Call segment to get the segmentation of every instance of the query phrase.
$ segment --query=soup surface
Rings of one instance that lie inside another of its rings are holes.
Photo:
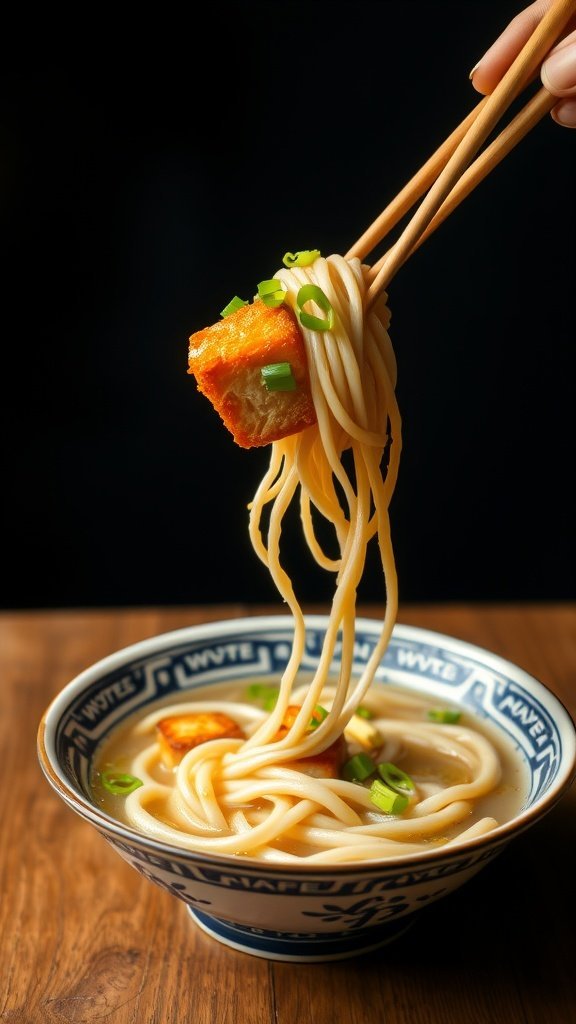
[[[302,861],[334,863],[401,855],[473,839],[511,818],[525,799],[527,782],[509,742],[487,723],[466,710],[441,706],[429,696],[386,683],[375,683],[340,738],[297,758],[290,749],[282,751],[282,728],[273,742],[252,749],[250,758],[242,757],[250,739],[269,716],[279,692],[277,679],[259,679],[256,683],[220,684],[201,687],[131,717],[103,743],[92,777],[94,801],[111,816],[159,840],[190,849],[246,855],[270,861]],[[328,685],[310,721],[306,736],[319,735],[337,687]],[[307,693],[307,682],[304,678],[292,692],[289,728]]]

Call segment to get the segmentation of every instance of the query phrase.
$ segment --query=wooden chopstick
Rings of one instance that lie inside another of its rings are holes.
[[[556,0],[535,30],[491,95],[473,111],[463,123],[467,125],[462,136],[429,191],[395,244],[369,273],[370,286],[367,295],[368,306],[387,287],[397,270],[420,244],[422,237],[494,127],[531,77],[576,10],[576,0]],[[465,188],[456,203],[452,199],[437,222],[436,227],[500,160],[498,156],[499,146],[503,146],[505,155],[544,114],[544,98],[540,93],[535,112],[543,111],[538,117],[532,109],[521,124],[527,126],[521,135],[513,130],[510,136],[502,134],[492,145],[490,157],[476,169],[484,172],[479,176],[472,172],[465,183]],[[354,252],[359,245],[362,253],[366,244],[382,230],[382,223],[391,207],[396,211],[394,200],[349,252]],[[412,186],[414,195],[421,183],[417,174],[400,195],[399,209],[407,210],[408,195],[402,195]],[[448,145],[440,148],[422,169],[425,181],[435,157],[444,156],[452,148]],[[459,129],[447,141],[453,140]],[[372,227],[379,226],[372,235]]]
[[[410,180],[349,250],[346,254],[346,259],[357,257],[363,260],[401,219],[421,196],[427,191],[445,165],[487,101],[485,96],[480,102],[466,117]]]
[[[413,254],[421,246],[449,215],[525,136],[553,107],[559,100],[542,87],[500,134],[465,171],[406,257]],[[374,279],[386,260],[387,253],[369,269]]]

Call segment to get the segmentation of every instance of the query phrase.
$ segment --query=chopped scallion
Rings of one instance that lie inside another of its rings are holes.
[[[311,330],[322,331],[330,330],[334,327],[335,316],[334,311],[327,297],[319,286],[313,284],[309,284],[301,287],[298,293],[296,302],[299,310],[299,318],[303,326]],[[326,315],[325,319],[320,318],[304,310],[303,307],[309,301],[315,302]]]
[[[378,772],[384,783],[396,792],[402,795],[412,795],[415,791],[415,785],[409,775],[390,762],[385,762],[377,765]]]
[[[349,759],[344,765],[342,771],[344,779],[351,782],[362,782],[375,773],[376,767],[373,760],[369,755],[362,753],[358,753]]]
[[[369,720],[374,717],[373,713],[367,706],[360,705],[356,710],[355,714],[361,718]]]
[[[247,300],[244,300],[237,296],[234,296],[221,312],[220,317],[224,318],[239,310],[241,308],[249,304]]]
[[[313,712],[312,717],[309,724],[309,728],[314,729],[318,727],[321,723],[328,716],[328,712],[325,708],[320,705],[316,705]]]
[[[446,724],[455,724],[459,722],[462,713],[459,711],[448,709],[434,709],[427,712],[428,719],[435,722]]]
[[[262,381],[269,391],[292,391],[296,389],[296,383],[290,363],[286,362],[271,364],[261,368],[261,373]]]
[[[101,783],[106,790],[115,795],[127,795],[143,785],[142,780],[130,774],[111,771],[101,773]]]
[[[260,282],[257,287],[259,297],[264,304],[271,308],[276,308],[282,304],[287,291],[283,288],[282,283],[279,279],[272,279]]]
[[[296,253],[288,252],[285,253],[282,262],[286,267],[291,268],[295,266],[304,267],[311,265],[321,254],[319,250],[316,249],[312,250],[307,250],[297,251]]]
[[[249,685],[247,693],[248,699],[256,701],[261,705],[264,710],[269,711],[273,710],[277,702],[279,694],[279,687],[268,684],[260,684],[256,683]]]
[[[400,814],[405,810],[408,805],[408,797],[400,794],[391,789],[378,779],[372,782],[370,789],[370,798],[373,804],[386,813],[395,815]]]

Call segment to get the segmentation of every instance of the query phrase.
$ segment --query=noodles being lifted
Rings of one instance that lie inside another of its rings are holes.
[[[295,634],[292,655],[284,674],[279,700],[273,713],[236,758],[249,771],[258,764],[271,764],[289,757],[297,758],[322,749],[338,737],[370,685],[388,643],[397,613],[397,584],[390,532],[388,508],[396,481],[400,449],[400,419],[395,397],[396,365],[387,329],[389,316],[385,301],[364,320],[364,280],[360,263],[333,256],[326,260],[318,258],[311,267],[280,271],[277,276],[286,289],[286,300],[294,309],[299,288],[312,282],[321,288],[335,312],[335,329],[318,332],[304,330],[311,389],[318,424],[273,444],[270,467],[257,492],[251,510],[250,535],[257,554],[267,564],[276,585],[294,616]],[[299,487],[304,536],[317,563],[338,574],[328,629],[317,670],[297,718],[286,737],[256,754],[257,747],[271,742],[281,725],[304,651],[305,629],[301,609],[288,576],[281,566],[279,552],[282,518]],[[368,541],[377,534],[385,578],[387,605],[381,638],[362,677],[349,695],[354,639],[356,593],[364,568]],[[328,719],[312,734],[305,735],[310,718],[326,684],[340,629],[342,642],[342,666],[338,690]],[[340,557],[333,561],[322,551],[314,533],[312,506],[334,526]],[[263,542],[260,529],[263,510],[272,501],[267,545]],[[351,456],[351,471],[347,471],[341,458],[345,451]],[[386,449],[388,462],[384,477],[380,466]]]
[[[337,750],[369,690],[390,639],[397,612],[397,586],[388,511],[397,476],[401,442],[401,424],[395,396],[396,364],[387,329],[390,319],[384,295],[365,311],[365,269],[357,259],[318,256],[311,264],[279,270],[273,282],[285,305],[297,315],[313,299],[329,319],[316,323],[300,316],[315,422],[272,443],[270,465],[250,507],[250,535],[255,551],[267,566],[294,619],[294,642],[273,709],[213,700],[156,712],[134,727],[144,745],[129,767],[142,784],[125,798],[123,816],[135,828],[162,840],[198,850],[282,860],[305,857],[308,861],[345,862],[424,850],[431,841],[460,841],[495,827],[495,819],[481,816],[468,828],[473,802],[491,791],[500,780],[500,760],[488,739],[474,729],[416,720],[400,712],[417,698],[380,695],[373,728],[381,743],[370,755],[375,763],[388,762],[401,745],[436,764],[443,757],[459,769],[448,786],[412,783],[401,813],[378,810],[368,787],[346,777],[313,777],[308,771],[321,754]],[[316,562],[337,577],[325,641],[314,676],[303,688],[300,675],[305,641],[304,618],[290,578],[279,560],[282,518],[298,492],[305,540]],[[380,638],[360,678],[352,679],[356,594],[363,573],[369,541],[376,537],[380,549],[387,604]],[[161,719],[191,712],[217,713],[237,726],[237,731],[193,746],[169,772],[163,765],[161,746],[154,735]],[[334,558],[325,552],[314,532],[318,515],[333,526],[339,554]],[[341,668],[337,680],[331,673],[337,643]],[[313,719],[319,704],[328,712],[319,723]]]

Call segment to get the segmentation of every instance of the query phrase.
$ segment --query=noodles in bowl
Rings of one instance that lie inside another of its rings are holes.
[[[556,698],[538,680],[497,656],[459,640],[412,627],[396,625],[365,705],[376,709],[374,694],[404,695],[403,715],[412,723],[420,720],[420,710],[412,703],[424,696],[424,708],[459,709],[461,722],[442,726],[446,731],[472,725],[495,746],[504,771],[491,807],[487,797],[477,813],[494,817],[499,823],[485,833],[453,842],[448,835],[428,841],[420,852],[388,853],[381,858],[332,863],[310,858],[301,837],[277,859],[256,857],[253,852],[202,851],[141,831],[121,818],[93,786],[105,751],[114,748],[134,721],[209,697],[215,704],[230,687],[243,692],[281,677],[291,653],[294,631],[290,615],[209,623],[150,638],[107,657],[67,685],[47,710],[39,732],[40,763],[51,785],[73,810],[96,828],[125,860],[147,878],[185,902],[195,922],[220,941],[256,955],[296,961],[322,960],[352,956],[393,939],[409,925],[416,911],[453,892],[489,862],[516,836],[540,819],[568,788],[574,773],[575,743],[573,723]],[[357,619],[352,665],[354,677],[361,677],[380,638],[381,621]],[[317,670],[329,624],[328,617],[307,616],[303,670],[308,677]],[[398,767],[404,764],[420,786],[423,781],[418,765],[387,748]],[[331,670],[337,679],[341,652],[337,649]],[[128,772],[130,762],[116,767]]]
[[[281,763],[227,780],[217,771],[223,750],[235,750],[269,718],[263,705],[275,700],[280,689],[267,679],[263,683],[199,688],[186,703],[172,700],[120,730],[104,746],[96,763],[93,785],[97,803],[131,827],[160,841],[199,851],[248,856],[273,863],[342,864],[424,852],[434,846],[459,844],[483,834],[513,815],[527,795],[527,778],[522,778],[511,750],[472,716],[452,707],[439,709],[432,697],[388,685],[374,685],[343,736],[344,751],[328,748],[328,753]],[[220,742],[212,761],[198,743],[176,763],[161,731],[164,723],[197,721],[201,723],[234,723],[236,736]],[[329,709],[337,688],[329,685],[323,693],[321,709]],[[293,693],[297,708],[306,695],[307,682]],[[339,759],[343,770],[325,776]],[[396,795],[387,799],[387,788]],[[313,714],[311,731],[317,728]]]

